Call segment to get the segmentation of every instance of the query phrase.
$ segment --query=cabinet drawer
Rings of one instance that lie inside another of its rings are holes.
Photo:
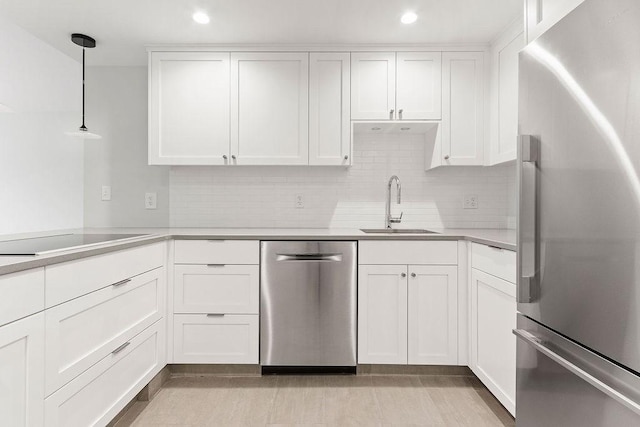
[[[45,290],[44,283],[44,268],[41,268],[0,276],[0,326],[43,310],[44,308],[44,294]]]
[[[86,294],[142,273],[163,266],[165,257],[165,243],[158,243],[152,245],[144,246],[50,266],[45,268],[46,283],[45,290],[45,300],[47,308]]]
[[[508,250],[475,243],[472,243],[472,267],[490,274],[512,283],[516,283],[516,252]]]
[[[45,400],[45,417],[47,426],[56,427],[83,427],[97,425],[105,425],[116,416],[165,365],[164,351],[165,347],[165,322],[159,321],[129,341],[129,345],[118,352],[107,356]]]
[[[413,264],[422,265],[426,264],[453,265],[457,265],[457,241],[382,241],[359,241],[359,264]]]
[[[216,363],[235,364],[258,364],[259,315],[231,315],[217,316],[188,314],[174,315],[174,363],[193,363],[212,364]]]
[[[259,241],[247,240],[175,240],[175,263],[180,264],[259,264]]]
[[[165,268],[159,268],[132,278],[130,282],[115,286],[108,287],[52,308],[46,311],[46,395],[52,393],[107,355],[112,351],[163,317],[165,286]]]
[[[175,265],[174,296],[174,313],[235,314],[259,314],[259,267],[255,265],[236,265],[216,266],[194,265]]]

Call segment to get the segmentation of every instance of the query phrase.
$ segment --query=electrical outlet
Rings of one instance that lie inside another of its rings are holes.
[[[157,193],[153,192],[149,192],[151,193],[145,193],[145,209],[156,209],[157,207]]]
[[[296,194],[295,197],[295,208],[299,209],[304,208],[304,199],[302,194]]]
[[[464,198],[464,209],[478,209],[478,196],[476,195],[465,195]]]
[[[101,189],[101,200],[104,201],[110,201],[111,199],[111,187],[107,185],[103,185]]]

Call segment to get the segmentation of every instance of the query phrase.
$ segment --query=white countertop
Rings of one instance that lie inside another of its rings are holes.
[[[70,233],[100,234],[104,233],[141,234],[145,235],[122,240],[89,245],[57,251],[51,251],[44,254],[32,256],[0,256],[0,275],[6,274],[87,257],[170,239],[225,239],[286,240],[428,240],[467,240],[516,251],[516,231],[511,229],[428,229],[436,234],[368,234],[356,229],[307,229],[241,228],[87,228],[85,229],[59,230],[47,232],[0,236],[0,240],[49,236],[57,234]]]

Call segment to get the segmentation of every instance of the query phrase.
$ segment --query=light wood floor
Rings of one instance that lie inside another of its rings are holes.
[[[117,424],[118,427],[131,426],[140,427],[185,426],[266,426],[286,425],[381,426],[402,425],[425,426],[515,426],[514,420],[481,383],[477,378],[468,376],[266,376],[262,377],[178,377],[170,379],[150,402],[137,402]]]

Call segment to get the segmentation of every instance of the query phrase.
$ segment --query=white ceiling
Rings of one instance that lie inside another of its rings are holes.
[[[484,43],[493,39],[502,29],[521,16],[523,8],[522,0],[225,0],[0,0],[0,14],[51,45],[75,58],[80,58],[80,48],[72,44],[69,37],[72,32],[85,33],[95,38],[99,46],[87,55],[87,65],[146,65],[146,44],[193,44],[197,43],[220,44],[365,44],[373,43],[410,44]],[[414,10],[419,16],[417,23],[407,26],[399,22],[400,15],[407,10]],[[195,24],[191,17],[195,10],[206,11],[212,19],[209,25]]]

